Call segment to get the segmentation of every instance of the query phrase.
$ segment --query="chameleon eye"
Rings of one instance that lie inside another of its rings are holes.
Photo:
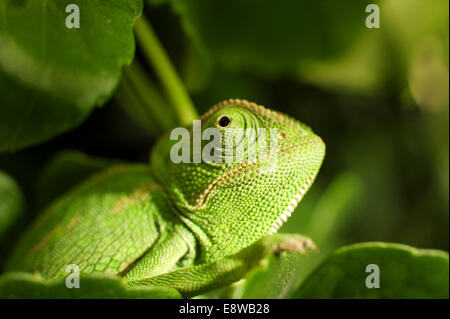
[[[218,121],[219,126],[223,127],[227,127],[231,121],[229,117],[227,116],[222,116]]]

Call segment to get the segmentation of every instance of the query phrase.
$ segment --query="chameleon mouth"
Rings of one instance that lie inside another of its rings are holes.
[[[311,174],[303,185],[302,185],[297,193],[292,200],[291,200],[278,218],[274,223],[270,230],[269,229],[268,235],[274,234],[278,232],[279,228],[283,225],[284,221],[285,223],[291,215],[298,204],[306,193],[309,187],[310,187],[314,180],[316,176],[316,174]]]

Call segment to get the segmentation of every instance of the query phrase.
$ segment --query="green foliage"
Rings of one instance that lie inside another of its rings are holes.
[[[303,258],[295,253],[284,252],[276,256],[272,254],[265,260],[266,263],[262,266],[254,269],[246,278],[242,288],[238,289],[233,295],[234,298],[255,299],[265,299],[263,298],[274,299],[285,298],[291,295],[297,281],[298,274],[296,269],[297,265]]]
[[[53,298],[64,299],[68,298],[77,299],[84,299],[88,298],[101,299],[172,299],[181,298],[181,294],[177,290],[166,287],[157,287],[135,288],[129,287],[123,279],[118,277],[99,274],[95,274],[80,278],[80,288],[66,288],[66,282],[50,283],[32,274],[17,272],[5,273],[0,279],[0,298],[24,298],[28,299],[35,298]]]
[[[8,0],[0,2],[0,91],[2,98],[0,113],[0,151],[12,151],[47,140],[77,125],[86,118],[95,105],[103,105],[111,95],[119,80],[122,66],[130,63],[134,55],[133,22],[140,14],[142,9],[142,0],[95,1],[81,0],[76,3],[83,8],[82,25],[79,29],[67,29],[65,25],[65,8],[71,1]]]
[[[143,69],[139,64],[137,59],[129,66],[124,68],[122,79],[116,92],[115,97],[122,109],[145,130],[153,136],[157,136],[170,129],[176,126],[177,121],[174,113],[158,89],[146,75]]]
[[[231,68],[247,68],[272,73],[283,73],[295,71],[301,60],[316,58],[324,58],[336,55],[343,51],[364,28],[362,22],[365,18],[364,8],[367,4],[363,0],[350,3],[338,3],[334,1],[319,2],[290,0],[281,2],[276,5],[269,1],[262,2],[257,0],[216,2],[205,0],[167,0],[173,7],[175,12],[181,16],[184,29],[201,47],[208,56]],[[147,1],[158,4],[162,1]]]
[[[23,212],[24,206],[24,199],[21,191],[19,187],[14,180],[2,171],[0,169],[0,238],[6,234],[9,229],[20,216]]]
[[[269,255],[261,266],[255,268],[248,274],[244,280],[230,286],[199,297],[206,298],[311,298],[449,298],[449,257],[447,252],[436,250],[425,250],[399,244],[376,242],[369,242],[342,247],[327,255],[323,262],[309,274],[300,286],[297,285],[297,277],[306,269],[298,266],[305,262],[309,263],[310,259],[316,257],[317,252],[311,252],[304,256],[291,253],[284,253],[277,255]],[[367,278],[373,271],[366,272],[366,267],[371,264],[376,264],[379,268],[380,288],[367,288],[366,283]]]
[[[402,298],[448,298],[449,286],[449,260],[448,253],[435,250],[420,250],[409,246],[380,242],[357,244],[341,248],[333,253],[318,267],[311,274],[296,291],[296,264],[301,257],[294,253],[282,253],[278,255],[269,255],[262,266],[257,267],[241,282],[217,293],[204,296],[209,297],[238,298],[250,299],[255,298]],[[81,277],[79,289],[68,289],[64,283],[49,283],[32,274],[11,272],[3,274],[0,278],[0,298],[167,298],[181,298],[181,294],[174,289],[166,287],[140,288],[132,288],[120,277],[97,274]],[[366,288],[366,280],[370,273],[366,271],[366,267],[371,264],[379,265],[380,273],[380,288]]]
[[[221,3],[204,0],[187,1],[183,0],[146,0],[153,4],[169,3],[180,17],[184,30],[193,40],[206,68],[216,63],[228,70],[243,70],[261,73],[269,77],[284,75],[294,76],[301,80],[329,89],[371,95],[378,93],[390,84],[405,86],[407,80],[416,99],[423,99],[428,91],[433,91],[433,97],[426,97],[430,108],[445,102],[444,86],[449,83],[445,71],[448,66],[448,1],[438,0],[431,5],[419,0],[383,0],[372,2],[379,5],[381,13],[381,29],[366,29],[364,22],[368,14],[364,11],[368,3],[364,1],[354,1],[342,3],[328,1],[318,3],[310,1],[285,1],[275,6],[270,2],[233,0]],[[433,79],[433,85],[424,81],[424,73]],[[412,17],[420,18],[420,23],[411,23]],[[191,71],[198,74],[198,67]],[[432,65],[425,60],[432,59]],[[193,74],[187,74],[191,79]]]
[[[293,297],[300,298],[449,298],[449,258],[448,253],[434,250],[421,250],[404,245],[385,243],[362,243],[341,248],[328,257],[304,282]],[[368,275],[365,270],[370,263],[379,266],[380,288],[367,288],[365,282]]]

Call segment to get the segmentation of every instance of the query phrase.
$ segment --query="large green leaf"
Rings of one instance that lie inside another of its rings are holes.
[[[0,3],[0,151],[11,151],[44,141],[79,124],[89,113],[95,105],[101,105],[110,97],[119,80],[122,66],[131,62],[134,55],[135,44],[132,29],[134,20],[142,13],[142,0],[80,0],[76,2],[80,9],[80,28],[67,29],[65,21],[68,15],[65,11],[67,5],[73,2],[69,0],[5,0]]]
[[[24,206],[22,193],[15,181],[10,177],[6,174],[0,170],[0,239],[22,213]]]
[[[168,299],[181,298],[181,294],[177,290],[167,287],[157,287],[135,288],[129,287],[124,279],[114,276],[95,274],[80,278],[80,288],[66,288],[65,281],[56,283],[50,283],[33,274],[20,272],[11,272],[3,274],[0,278],[0,298],[73,298],[88,298],[101,299],[106,298],[135,299],[139,298],[146,299]]]
[[[351,245],[337,250],[324,261],[304,282],[294,296],[300,298],[449,298],[449,256],[446,252],[434,250],[422,250],[400,244],[380,243],[375,242]],[[371,264],[379,266],[379,288],[367,288],[366,283],[367,277],[371,275],[372,271],[366,272],[366,267]]]

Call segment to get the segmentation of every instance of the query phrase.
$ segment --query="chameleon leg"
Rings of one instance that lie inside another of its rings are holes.
[[[164,232],[147,253],[134,264],[132,266],[130,270],[123,274],[126,280],[131,281],[138,280],[141,278],[155,277],[163,273],[166,273],[176,268],[175,266],[189,251],[189,247],[183,237],[176,232]]]
[[[252,245],[237,254],[229,256],[214,262],[202,264],[177,270],[157,276],[131,281],[128,283],[133,286],[169,286],[178,289],[185,297],[189,297],[197,295],[206,291],[230,284],[243,278],[252,268],[260,263],[267,254],[285,251],[294,251],[305,254],[307,248],[315,250],[315,246],[311,239],[297,234],[276,234],[264,237]]]

